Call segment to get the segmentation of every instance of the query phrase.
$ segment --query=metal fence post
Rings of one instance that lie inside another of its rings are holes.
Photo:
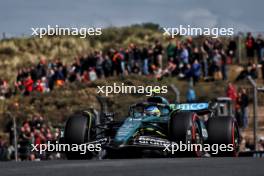
[[[14,136],[14,141],[15,155],[15,161],[18,161],[18,151],[17,136],[17,130],[16,119],[14,115],[13,117],[13,122]]]
[[[242,35],[238,34],[238,52],[237,59],[237,63],[240,64],[241,58],[241,36]]]
[[[254,145],[255,151],[258,150],[257,139],[258,141],[257,136],[257,132],[258,126],[257,119],[257,115],[258,99],[258,94],[257,87],[254,87],[254,124],[253,129],[254,127],[253,131],[254,129]]]
[[[254,148],[256,152],[258,148],[257,147],[257,128],[258,130],[257,124],[258,126],[257,121],[257,113],[258,101],[257,97],[258,99],[257,93],[258,95],[258,90],[256,82],[253,80],[251,76],[248,76],[248,79],[252,86],[253,86],[254,91],[253,100],[254,98],[253,103],[253,122],[254,120],[253,125],[253,130],[254,144]]]

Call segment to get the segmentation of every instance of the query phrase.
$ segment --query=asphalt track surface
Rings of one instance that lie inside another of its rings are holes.
[[[168,176],[172,175],[177,176],[239,176],[264,176],[264,158],[171,158],[169,159],[134,159],[112,160],[101,160],[64,161],[66,160],[31,162],[0,162],[0,176],[66,176],[140,176]]]

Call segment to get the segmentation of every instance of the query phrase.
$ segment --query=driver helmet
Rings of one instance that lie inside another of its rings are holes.
[[[144,111],[146,115],[151,115],[158,116],[159,118],[160,114],[161,114],[159,109],[155,106],[149,106],[147,107],[146,107]]]

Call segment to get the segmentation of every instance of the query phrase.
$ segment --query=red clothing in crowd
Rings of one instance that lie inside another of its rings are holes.
[[[38,80],[36,86],[36,88],[35,89],[39,92],[43,92],[43,88],[41,84],[41,82],[42,81]]]
[[[33,85],[34,83],[32,79],[31,78],[27,78],[29,79],[26,79],[24,83],[25,89],[27,92],[32,92],[33,90]]]
[[[84,71],[82,78],[82,82],[89,82],[90,78],[89,80],[89,73],[86,71]]]
[[[227,90],[227,96],[233,100],[234,101],[236,101],[237,97],[238,97],[237,92],[237,91],[234,85],[230,84],[229,83]]]
[[[114,63],[118,63],[116,62],[120,61],[124,59],[122,54],[121,54],[118,52],[116,52],[113,57],[113,59],[112,59]]]
[[[248,38],[246,41],[246,47],[250,49],[254,48],[254,39],[252,38]]]

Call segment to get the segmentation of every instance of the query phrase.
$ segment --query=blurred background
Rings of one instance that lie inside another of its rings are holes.
[[[262,88],[264,80],[264,26],[260,13],[264,2],[257,0],[253,2],[248,0],[238,1],[193,0],[188,2],[183,0],[171,1],[167,0],[105,1],[101,0],[93,1],[59,1],[10,0],[2,2],[0,8],[0,31],[1,35],[0,48],[0,160],[15,160],[15,143],[18,144],[18,160],[55,159],[60,157],[59,153],[40,155],[30,152],[29,144],[44,143],[50,140],[56,141],[63,125],[69,114],[80,109],[93,108],[101,111],[96,92],[97,86],[119,84],[124,83],[128,85],[167,85],[170,91],[165,95],[171,102],[175,102],[175,94],[170,87],[171,83],[180,90],[180,101],[185,102],[208,101],[217,97],[228,96],[233,100],[236,117],[242,130],[243,140],[242,151],[254,150],[253,132],[254,116],[257,117],[257,150],[263,150],[264,133],[263,94],[260,90],[257,97],[258,103],[255,115],[253,106],[254,98],[253,94],[255,90],[246,77],[251,76],[258,88]],[[177,27],[181,25],[189,25],[193,27],[234,27],[235,36],[214,39],[202,36],[177,36],[174,40],[162,35],[161,27]],[[41,39],[37,37],[30,36],[32,27],[48,27],[46,25],[66,27],[103,27],[103,34],[99,36],[92,36],[82,39],[78,36],[47,36]],[[107,97],[106,101],[109,111],[115,111],[117,120],[122,120],[127,114],[129,105],[146,98],[140,94],[120,94]]]

